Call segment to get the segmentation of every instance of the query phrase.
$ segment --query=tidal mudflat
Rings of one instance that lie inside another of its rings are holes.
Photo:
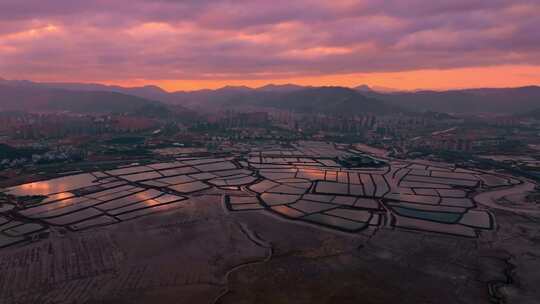
[[[532,190],[531,182],[503,174],[413,160],[399,160],[377,155],[384,164],[375,168],[342,166],[344,158],[366,155],[352,147],[344,149],[331,143],[299,142],[291,147],[259,150],[255,147],[239,153],[215,156],[171,158],[170,161],[119,168],[102,172],[91,172],[15,186],[4,190],[3,203],[0,209],[0,266],[5,275],[0,278],[0,302],[7,303],[60,303],[100,303],[104,302],[149,303],[155,298],[172,303],[182,301],[234,303],[267,302],[325,303],[373,296],[373,303],[399,302],[400,295],[409,294],[411,302],[437,298],[436,292],[447,294],[448,303],[487,303],[504,299],[525,303],[539,295],[532,282],[540,276],[531,269],[538,266],[539,246],[533,239],[539,232],[535,210],[531,208],[521,210],[495,202],[499,196],[512,198],[516,191]],[[329,277],[332,272],[342,284],[333,283],[323,286],[311,277]],[[519,274],[520,286],[512,283]],[[389,288],[396,290],[393,294],[384,293]],[[427,285],[433,294],[424,294]],[[523,254],[532,258],[524,261]]]

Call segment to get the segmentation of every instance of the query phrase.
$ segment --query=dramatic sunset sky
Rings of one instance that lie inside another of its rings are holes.
[[[203,0],[0,0],[0,77],[11,79],[28,79],[36,81],[95,82],[133,86],[156,84],[168,90],[187,90],[235,85],[260,86],[269,83],[295,83],[305,85],[334,85],[353,86],[361,84],[402,89],[432,88],[437,89],[475,87],[504,87],[540,84],[540,0],[440,0],[332,0],[239,0],[235,1]]]

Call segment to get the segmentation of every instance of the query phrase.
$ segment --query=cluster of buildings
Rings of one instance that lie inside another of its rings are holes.
[[[301,113],[280,109],[259,107],[216,112],[187,121],[177,118],[151,118],[134,115],[86,115],[61,112],[49,113],[0,112],[0,142],[16,147],[29,143],[46,143],[45,152],[21,159],[0,160],[0,165],[6,167],[24,164],[60,161],[84,157],[91,158],[96,156],[108,158],[103,151],[117,151],[116,156],[131,150],[133,155],[143,150],[167,148],[173,143],[180,143],[189,147],[205,147],[209,149],[230,144],[271,141],[286,143],[292,141],[309,139],[325,141],[362,142],[392,150],[398,153],[420,150],[474,152],[492,152],[504,146],[512,146],[511,141],[540,145],[540,128],[534,128],[513,117],[457,117],[442,113],[426,113],[413,115],[395,114],[382,115],[369,113],[358,115],[340,115],[325,113]],[[143,138],[143,143],[131,146],[127,144],[107,145],[106,139],[132,136]],[[63,151],[57,147],[82,147],[86,152]]]
[[[307,132],[330,131],[335,131],[349,133],[359,133],[372,128],[376,123],[376,116],[371,114],[346,116],[342,115],[335,115],[320,113],[315,114],[301,113],[297,113],[290,111],[275,110],[277,111],[270,112],[272,122],[276,125],[286,129]]]
[[[39,114],[35,113],[9,112],[11,113],[0,113],[0,133],[9,134],[11,138],[28,139],[61,138],[68,136],[99,135],[108,133],[127,132],[137,132],[159,127],[159,122],[153,119],[143,117],[103,115],[78,115],[63,113],[43,113]]]
[[[0,168],[2,169],[19,167],[28,165],[48,163],[70,161],[79,161],[84,159],[86,153],[84,149],[77,148],[73,146],[60,146],[54,149],[35,153],[25,157],[22,156],[18,157],[7,157],[0,160]]]
[[[437,151],[476,152],[488,152],[495,151],[516,141],[512,138],[495,133],[477,132],[470,130],[461,130],[457,129],[452,132],[439,133],[416,137],[404,142],[404,147],[409,150],[414,149],[420,149],[424,148]]]
[[[212,125],[219,128],[236,128],[259,127],[269,126],[270,120],[269,113],[264,111],[255,111],[241,112],[233,110],[226,110],[228,111],[223,111],[216,114],[209,115],[207,118],[207,122]]]

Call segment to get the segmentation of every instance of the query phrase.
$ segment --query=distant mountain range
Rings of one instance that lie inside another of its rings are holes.
[[[12,82],[8,83],[0,80],[0,111],[9,111],[48,112],[68,112],[86,114],[108,114],[112,113],[133,114],[140,116],[151,117],[175,117],[183,119],[194,119],[197,115],[193,111],[178,105],[169,105],[162,102],[122,93],[98,90],[94,91],[90,90],[61,89],[40,85],[31,85],[31,83]]]
[[[55,101],[47,106],[86,111],[101,108],[107,110],[119,110],[159,102],[202,111],[211,111],[223,109],[254,107],[270,107],[305,112],[348,114],[364,113],[419,112],[430,111],[452,113],[475,113],[486,112],[512,114],[530,111],[540,107],[540,87],[535,86],[495,89],[469,89],[459,90],[402,92],[387,88],[361,85],[354,88],[334,87],[308,87],[291,84],[281,85],[268,85],[258,88],[252,88],[244,86],[227,86],[216,90],[205,89],[201,90],[168,92],[156,86],[132,87],[111,86],[99,84],[69,83],[40,83],[28,81],[0,80],[0,86],[24,89],[27,99],[40,99],[43,105],[43,90],[49,92],[47,96],[55,96]],[[5,96],[0,96],[1,108],[5,107]]]
[[[171,95],[164,90],[156,86],[133,87],[133,88],[117,86],[110,86],[101,84],[79,83],[57,83],[35,82],[24,80],[7,80],[0,78],[0,85],[23,88],[59,89],[72,91],[109,92],[120,93],[122,94],[135,96],[152,101],[165,101]]]
[[[34,110],[65,110],[81,112],[107,112],[125,110],[133,111],[137,108],[151,104],[161,103],[205,111],[245,108],[276,108],[303,112],[345,114],[370,113],[386,113],[399,110],[397,106],[389,106],[382,102],[365,96],[356,90],[339,87],[306,87],[289,84],[285,85],[268,85],[257,89],[241,86],[228,86],[214,90],[206,90],[167,92],[158,87],[152,86],[129,88],[96,84],[66,83],[40,83],[28,81],[16,81],[0,80],[0,101],[3,109]]]
[[[366,95],[380,100],[393,105],[398,105],[412,110],[431,111],[454,113],[479,113],[483,112],[513,114],[517,113],[526,112],[540,107],[540,87],[536,86],[525,86],[527,87],[509,88],[493,88],[440,91],[427,91],[387,93],[369,92]]]
[[[256,89],[229,87],[211,91],[182,93],[173,93],[182,104],[203,110],[208,109],[227,109],[256,107],[261,108],[275,108],[305,113],[357,114],[366,113],[387,113],[400,110],[398,106],[390,106],[385,103],[375,99],[366,97],[356,90],[340,87],[304,87],[282,86],[267,86],[262,88]]]
[[[352,89],[365,93],[391,93],[400,92],[401,90],[386,87],[378,86],[369,86],[364,84],[355,87]]]
[[[114,92],[98,91],[79,91],[33,87],[28,86],[22,87],[4,85],[0,85],[0,109],[5,110],[46,111],[68,111],[82,113],[130,112],[146,106],[160,104],[157,102],[134,96]]]

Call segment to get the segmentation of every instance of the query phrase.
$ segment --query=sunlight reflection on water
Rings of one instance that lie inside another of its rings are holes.
[[[8,193],[19,196],[42,195],[46,195],[64,192],[88,186],[94,185],[95,177],[92,175],[87,173],[85,174],[81,174],[63,177],[44,181],[29,183],[9,188]]]

